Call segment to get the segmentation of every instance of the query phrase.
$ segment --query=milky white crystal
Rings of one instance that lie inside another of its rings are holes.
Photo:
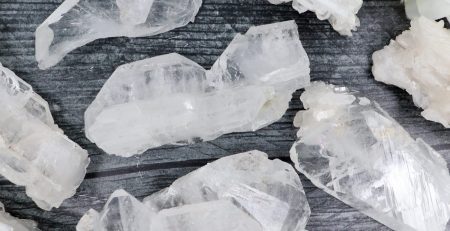
[[[89,162],[86,151],[65,136],[61,130],[54,124],[47,102],[34,92],[30,86],[11,71],[0,65],[0,174],[17,185],[25,186],[27,195],[33,199],[40,208],[49,210],[53,207],[58,207],[66,199],[74,195],[77,188],[85,176],[86,168]]]
[[[345,87],[337,87],[319,82],[314,82],[301,97],[302,102],[307,110],[299,112],[295,120],[296,125],[301,127],[298,133],[298,140],[291,149],[291,158],[294,162],[297,169],[304,174],[318,187],[342,201],[395,230],[431,230],[435,231],[444,230],[450,218],[450,176],[447,168],[447,164],[440,154],[421,139],[414,140],[407,132],[376,103],[356,94],[349,93]]]
[[[41,69],[46,69],[55,65],[68,53],[77,48],[98,39],[103,38],[124,36],[131,37],[151,36],[172,30],[173,29],[184,26],[193,21],[202,3],[202,0],[66,0],[36,29],[36,58]]]
[[[267,154],[257,151],[252,151],[222,158],[176,180],[171,186],[156,193],[144,199],[142,203],[121,189],[113,193],[103,209],[100,213],[91,209],[82,218],[77,226],[77,231],[97,231],[112,230],[123,231],[127,230],[140,231],[281,231],[304,230],[310,211],[308,203],[299,177],[292,166],[279,160],[269,160]]]
[[[450,17],[450,0],[404,0],[405,4],[407,16],[412,19],[417,17],[424,16],[428,18],[433,20],[440,19],[446,17]]]
[[[37,227],[37,225],[34,221],[28,220],[19,219],[12,216],[8,213],[6,212],[2,203],[0,203],[0,231],[40,231]]]
[[[429,120],[441,123],[446,127],[450,127],[450,30],[444,28],[444,22],[437,22],[421,17],[411,21],[411,28],[400,35],[382,50],[378,51],[373,54],[373,74],[376,80],[397,86],[404,89],[413,96],[414,103],[418,106],[424,109],[422,116]]]
[[[295,90],[309,84],[309,59],[299,39],[297,26],[294,21],[289,21],[250,28],[245,35],[238,34],[209,71],[194,62],[178,54],[168,54],[124,65],[117,69],[103,87],[84,115],[87,137],[108,153],[123,156],[130,156],[141,153],[148,149],[166,144],[185,144],[205,140],[212,140],[226,133],[237,132],[254,131],[272,123],[282,117]]]
[[[299,13],[303,13],[307,11],[311,11],[315,13],[320,20],[328,20],[336,31],[342,35],[351,36],[353,30],[354,32],[361,23],[356,15],[363,4],[363,0],[267,0],[273,4],[279,4],[293,1],[292,2],[293,8],[299,12]]]

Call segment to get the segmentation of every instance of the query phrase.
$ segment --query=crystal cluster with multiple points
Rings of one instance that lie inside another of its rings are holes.
[[[226,133],[252,131],[259,129],[276,121],[284,114],[295,90],[309,85],[309,59],[299,39],[297,26],[294,20],[250,28],[246,35],[238,34],[210,70],[206,70],[193,61],[177,54],[164,55],[124,65],[117,69],[103,87],[85,114],[86,133],[88,138],[108,153],[127,157],[144,152],[146,149],[168,144],[187,144],[202,140],[212,140]]]
[[[411,26],[410,30],[404,32],[383,49],[373,54],[373,73],[376,80],[397,86],[404,89],[411,94],[416,105],[424,109],[422,115],[429,120],[441,123],[446,127],[450,127],[450,30],[446,29],[443,22],[436,22],[423,17],[411,20]]]
[[[41,69],[46,69],[58,63],[66,54],[75,49],[97,39],[103,38],[124,36],[131,37],[149,36],[159,34],[185,25],[193,21],[202,3],[202,0],[105,0],[101,1],[97,0],[65,0],[38,28],[36,31],[36,58]]]
[[[315,13],[320,20],[328,20],[336,31],[342,35],[351,36],[353,31],[360,25],[360,21],[356,15],[362,6],[363,0],[296,0],[267,0],[273,4],[279,4],[293,1],[292,2],[293,8],[299,12],[299,13],[303,13],[307,11],[311,11]]]
[[[3,231],[39,231],[35,222],[30,220],[24,220],[16,218],[12,216],[8,213],[6,212],[2,203],[0,203],[0,230]]]
[[[47,210],[57,207],[66,199],[74,195],[77,188],[84,178],[89,161],[87,152],[66,137],[54,123],[47,102],[34,92],[30,86],[11,71],[0,65],[0,173],[10,181],[18,185],[25,186],[27,195],[33,199],[40,208]]]
[[[450,177],[445,160],[431,147],[420,139],[415,140],[393,119],[375,103],[366,98],[351,93],[344,87],[337,87],[319,82],[312,84],[300,98],[307,110],[299,112],[295,120],[295,125],[300,126],[298,140],[291,149],[291,158],[294,162],[297,169],[304,174],[318,187],[342,201],[395,230],[425,230],[444,231],[450,218]]]
[[[424,16],[428,18],[433,20],[440,19],[446,17],[450,17],[450,0],[404,0],[406,9],[407,16],[412,19],[417,17]]]
[[[207,231],[211,230],[220,231],[281,231],[304,230],[310,211],[302,185],[298,175],[292,166],[279,160],[269,160],[267,154],[257,151],[252,151],[222,158],[178,179],[169,187],[146,198],[141,202],[122,190],[117,190],[109,199],[102,212],[99,213],[92,209],[82,218],[77,226],[77,231],[131,230],[136,231]]]

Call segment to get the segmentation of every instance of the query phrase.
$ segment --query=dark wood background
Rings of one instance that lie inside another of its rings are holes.
[[[410,96],[402,90],[376,82],[371,74],[371,54],[385,45],[392,39],[410,26],[400,0],[366,0],[359,14],[361,26],[351,38],[339,36],[326,21],[319,21],[313,13],[298,14],[288,5],[271,5],[265,0],[205,0],[195,22],[187,26],[157,36],[141,38],[114,38],[98,40],[71,53],[55,67],[45,71],[38,70],[34,55],[34,30],[58,7],[62,0],[0,0],[0,62],[33,86],[36,92],[49,102],[55,120],[68,136],[89,151],[92,162],[88,169],[88,174],[74,197],[67,199],[60,208],[47,212],[41,210],[25,195],[24,188],[16,186],[4,179],[0,179],[0,200],[14,216],[36,220],[42,230],[74,230],[79,218],[90,208],[101,209],[110,194],[116,189],[123,188],[140,199],[168,186],[176,179],[218,158],[228,155],[255,149],[267,152],[271,157],[289,161],[288,152],[295,139],[296,130],[292,125],[293,116],[302,106],[299,100],[300,90],[294,95],[290,108],[282,119],[270,126],[255,132],[226,135],[214,141],[181,147],[168,146],[151,150],[142,155],[126,159],[107,155],[86,139],[84,134],[83,113],[107,79],[118,65],[176,51],[209,69],[237,32],[245,32],[250,26],[294,19],[298,22],[301,39],[311,61],[312,80],[321,80],[336,84],[343,84],[360,91],[378,102],[415,137],[421,137],[438,150],[450,163],[450,131],[439,124],[427,121],[420,116],[420,109],[415,107]],[[301,176],[312,212],[307,228],[309,230],[390,230],[384,226],[313,186],[305,177]]]

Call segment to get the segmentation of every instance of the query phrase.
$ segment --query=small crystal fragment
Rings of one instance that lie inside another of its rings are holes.
[[[423,16],[433,20],[444,18],[450,16],[450,0],[405,0],[405,5],[407,16],[411,19],[417,18]]]
[[[119,190],[112,194],[101,213],[91,210],[82,218],[77,226],[77,231],[131,230],[136,231],[217,231],[279,231],[304,230],[310,213],[309,206],[299,177],[292,166],[279,160],[269,160],[267,154],[257,151],[252,151],[222,158],[176,180],[171,186],[156,193],[144,199],[142,203],[124,191]]]
[[[36,58],[41,69],[46,69],[55,65],[68,53],[97,39],[103,38],[124,36],[131,37],[135,37],[150,36],[166,32],[176,28],[184,26],[193,21],[202,3],[202,0],[106,0],[102,1],[82,0],[66,0],[36,29]]]
[[[361,23],[356,15],[362,6],[363,0],[295,0],[267,0],[273,4],[279,4],[293,1],[292,2],[293,8],[300,13],[305,13],[303,12],[310,11],[315,12],[316,16],[321,20],[328,20],[331,24],[334,29],[342,35],[351,36],[353,30],[354,32]]]
[[[310,179],[315,185],[335,197],[391,228],[395,230],[423,230],[444,231],[450,218],[450,177],[446,162],[441,155],[421,139],[414,140],[407,132],[376,103],[358,95],[351,93],[345,88],[339,88],[319,82],[315,82],[300,96],[306,110],[298,113],[296,120],[300,128],[298,135],[299,139],[293,146],[290,153],[297,169]]]
[[[5,211],[4,206],[1,202],[0,205],[0,230],[3,231],[39,231],[35,222],[30,220],[26,220],[15,218]]]
[[[238,34],[211,69],[207,71],[196,63],[178,54],[168,54],[124,65],[117,69],[103,87],[85,114],[86,136],[108,153],[127,157],[144,152],[145,150],[167,144],[186,144],[195,142],[212,140],[226,133],[236,132],[255,131],[276,121],[284,114],[295,90],[309,85],[309,59],[299,39],[297,24],[293,21],[289,21],[262,26],[253,27],[244,35]]]
[[[378,51],[373,54],[373,67],[372,71],[376,80],[397,86],[404,89],[413,96],[414,103],[419,107],[423,108],[422,116],[429,120],[441,123],[448,128],[450,127],[450,30],[444,28],[444,21],[436,22],[423,17],[411,20],[411,28],[400,35],[382,50]]]
[[[11,71],[0,64],[0,111],[0,174],[15,184],[25,186],[27,195],[33,199],[40,208],[49,210],[53,207],[58,207],[66,199],[74,195],[77,188],[84,178],[89,160],[87,156],[87,152],[66,137],[63,133],[54,123],[47,102],[34,92],[30,86]]]

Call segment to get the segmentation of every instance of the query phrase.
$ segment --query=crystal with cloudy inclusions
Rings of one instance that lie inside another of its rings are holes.
[[[450,30],[444,27],[444,21],[436,22],[423,17],[411,20],[411,29],[404,32],[383,49],[373,54],[373,67],[372,71],[376,80],[402,88],[412,95],[415,104],[424,109],[422,116],[429,120],[441,123],[441,124],[450,129]]]
[[[53,207],[58,207],[66,199],[74,195],[77,188],[84,178],[89,160],[87,156],[87,152],[66,137],[63,133],[54,123],[47,102],[34,92],[30,86],[11,71],[0,64],[0,106],[0,174],[17,185],[25,186],[27,195],[33,199],[40,208],[49,210]]]
[[[117,69],[103,87],[84,115],[87,137],[108,153],[127,157],[144,152],[145,150],[167,144],[186,144],[200,141],[212,140],[226,133],[236,132],[255,131],[280,119],[286,110],[295,90],[309,85],[309,59],[299,39],[297,26],[294,20],[250,28],[246,35],[238,34],[209,71],[194,62],[178,54],[168,54],[124,65]]]
[[[122,190],[114,192],[100,213],[91,209],[82,218],[77,226],[77,231],[102,231],[111,230],[124,231],[128,230],[139,231],[207,231],[211,230],[224,231],[281,231],[304,230],[310,211],[308,203],[299,177],[292,166],[279,160],[269,160],[267,154],[257,151],[252,151],[222,158],[176,180],[171,186],[156,193],[146,198],[141,202]]]
[[[342,35],[351,36],[353,30],[354,32],[361,23],[356,15],[363,4],[363,0],[295,0],[267,0],[273,4],[278,4],[290,2],[292,1],[293,8],[299,12],[299,13],[303,13],[307,11],[315,12],[316,16],[321,20],[328,20],[331,24],[334,29]]]
[[[34,221],[28,220],[19,219],[12,216],[8,213],[6,212],[2,203],[0,203],[0,230],[3,231],[40,231],[37,227],[37,225]]]
[[[300,127],[298,134],[299,139],[293,146],[291,150],[291,158],[294,162],[297,169],[310,179],[315,185],[335,197],[391,228],[395,230],[414,230],[433,231],[446,230],[446,225],[450,217],[450,177],[446,162],[441,155],[421,139],[414,140],[407,132],[376,103],[356,93],[351,93],[344,87],[337,87],[319,82],[314,82],[301,97],[302,102],[307,110],[299,112],[295,119],[295,125]]]
[[[131,37],[151,36],[169,31],[176,28],[184,26],[193,21],[202,3],[202,0],[88,0],[66,0],[36,29],[36,58],[41,69],[46,69],[55,65],[68,53],[77,48],[98,39],[103,38],[124,36]]]
[[[404,0],[405,4],[407,16],[412,19],[422,16],[426,17],[433,20],[440,19],[446,17],[450,17],[450,0]]]

